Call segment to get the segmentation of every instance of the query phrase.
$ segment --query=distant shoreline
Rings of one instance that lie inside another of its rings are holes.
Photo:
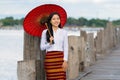
[[[79,26],[66,26],[62,28],[64,28],[64,29],[72,31],[85,30],[91,30],[89,31],[94,30],[97,31],[95,30],[105,29],[102,27],[93,27]],[[23,30],[23,25],[16,25],[14,26],[0,26],[0,30]]]
[[[23,28],[23,26],[21,25],[16,25],[14,26],[0,26],[0,30],[22,30]]]

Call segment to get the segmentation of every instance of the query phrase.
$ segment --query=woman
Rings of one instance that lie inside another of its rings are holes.
[[[45,64],[45,68],[47,79],[48,80],[66,80],[66,72],[68,64],[67,65],[68,57],[68,41],[67,32],[65,30],[61,29],[61,24],[60,15],[57,12],[51,13],[48,18],[47,24],[49,29],[49,31],[46,28],[42,33],[41,42],[41,50],[46,50]],[[50,31],[50,32],[52,36],[50,36],[49,32]],[[54,44],[53,42],[54,40]]]

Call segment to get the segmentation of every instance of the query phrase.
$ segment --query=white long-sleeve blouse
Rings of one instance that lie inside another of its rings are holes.
[[[47,42],[46,37],[46,33],[47,29],[43,30],[41,38],[41,45],[40,46],[41,50],[52,51],[63,51],[64,55],[64,60],[66,60],[67,62],[68,58],[68,39],[67,32],[64,30],[60,28],[58,28],[56,32],[53,32],[54,38],[54,40],[55,44],[49,45],[51,44]]]

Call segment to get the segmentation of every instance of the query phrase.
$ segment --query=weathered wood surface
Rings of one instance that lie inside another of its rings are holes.
[[[30,80],[36,80],[36,64],[35,60],[31,60],[27,61],[19,61],[18,64],[17,72],[18,74],[18,80],[27,80],[25,79]]]
[[[18,67],[17,72],[18,76],[18,80],[30,80],[29,78],[31,78],[31,80],[41,80],[45,80],[45,76],[44,65],[44,60],[45,52],[40,50],[40,39],[39,37],[35,37],[30,35],[25,32],[24,35],[24,50],[23,57],[23,61],[18,61]],[[29,75],[29,73],[30,69],[29,68],[34,68],[33,69],[35,68],[35,72],[33,72],[31,69],[31,73],[36,73],[35,74]],[[29,61],[33,60],[35,62],[33,63],[32,61],[32,63]],[[26,67],[27,65],[27,69]],[[28,68],[29,70],[28,72]],[[27,72],[24,72],[25,71]]]
[[[93,33],[88,33],[87,35],[86,48],[87,46],[86,50],[85,54],[87,55],[85,57],[86,61],[85,66],[88,67],[94,64],[96,60],[96,58],[94,50],[94,40]]]
[[[40,58],[42,58],[40,54],[41,53],[40,50],[41,52],[40,47],[40,38],[38,37],[32,36],[26,33],[24,33],[24,55],[23,56],[24,60],[40,60]]]
[[[80,64],[79,59],[79,48],[78,47],[79,45],[78,40],[79,42],[79,37],[75,36],[70,36],[68,37],[69,49],[69,56],[68,60],[69,58],[68,62],[69,66],[68,67],[68,79],[70,80],[74,80],[77,76],[78,78],[79,72],[79,62]]]
[[[98,60],[95,65],[92,66],[88,69],[92,70],[92,73],[87,75],[87,76],[84,77],[80,80],[120,80],[120,45],[113,50],[111,51],[113,52],[108,53],[102,60]]]
[[[85,41],[84,43],[85,45],[84,60],[84,65],[85,67],[89,67],[91,65],[95,63],[95,59],[96,59],[95,55],[94,44],[94,40],[93,33],[88,33],[88,35],[85,31],[81,31],[80,35],[81,33],[81,37],[83,37]]]
[[[79,68],[79,72],[82,72],[84,70],[85,66],[84,67],[85,61],[85,43],[84,38],[80,36],[79,43],[79,48],[80,46],[79,50],[80,48],[79,55],[79,61],[80,63]]]

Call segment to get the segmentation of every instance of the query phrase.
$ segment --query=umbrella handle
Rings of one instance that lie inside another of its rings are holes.
[[[52,36],[49,29],[47,25],[47,23],[45,23],[46,26],[48,30],[48,32],[50,36],[51,38]],[[54,44],[54,40],[52,40],[52,44]]]

